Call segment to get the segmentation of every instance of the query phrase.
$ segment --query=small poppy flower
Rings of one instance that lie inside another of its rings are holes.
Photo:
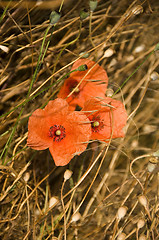
[[[98,64],[88,59],[78,59],[73,65],[71,69],[71,71],[76,69],[80,66],[82,65],[86,65],[87,66],[87,70],[83,71],[76,71],[72,73],[71,73],[69,78],[65,80],[64,85],[62,86],[58,95],[58,97],[63,98],[65,99],[79,83],[82,79],[82,81],[78,88],[66,99],[70,106],[70,109],[73,110],[75,109],[77,105],[81,107],[83,107],[85,102],[91,98],[92,97],[100,97],[104,98],[108,83],[108,77],[106,71]]]
[[[29,119],[28,126],[28,134],[27,145],[33,149],[38,150],[43,150],[49,148],[51,154],[57,166],[63,166],[69,163],[72,158],[76,155],[78,155],[85,150],[87,146],[86,142],[88,142],[90,138],[91,132],[91,125],[88,119],[84,113],[80,112],[73,112],[68,110],[69,106],[65,99],[58,98],[54,100],[49,102],[44,109],[38,109],[33,112]]]
[[[123,127],[126,125],[127,118],[127,114],[124,106],[121,102],[108,97],[105,97],[107,98],[101,100],[93,98],[86,102],[82,111],[84,111],[86,115],[89,119],[91,123],[92,133],[91,139],[96,140],[107,140],[111,138],[117,138],[124,137]]]

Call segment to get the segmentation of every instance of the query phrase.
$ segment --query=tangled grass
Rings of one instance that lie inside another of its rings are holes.
[[[0,147],[1,151],[0,170],[0,186],[1,190],[0,201],[0,238],[5,240],[24,239],[104,239],[118,240],[127,239],[159,239],[159,163],[158,159],[159,141],[159,74],[159,54],[158,49],[159,29],[159,4],[154,0],[136,1],[108,1],[100,0],[95,11],[89,12],[89,1],[65,1],[61,2],[55,1],[36,2],[30,1],[1,1],[0,34],[0,98],[1,124]],[[114,98],[124,102],[128,115],[128,121],[125,131],[126,135],[124,139],[114,140],[107,147],[103,143],[95,142],[90,143],[86,151],[78,157],[74,158],[67,167],[56,167],[48,150],[42,151],[34,151],[26,146],[28,118],[35,109],[42,107],[51,99],[55,99],[60,87],[70,70],[72,63],[82,56],[86,56],[99,63],[107,71],[109,78],[109,93],[112,89],[115,93]],[[50,26],[49,18],[51,11],[55,8],[61,12],[61,17],[57,24]],[[86,19],[81,20],[79,12],[85,8],[89,14]],[[65,169],[69,169],[73,173],[69,180],[64,180]]]

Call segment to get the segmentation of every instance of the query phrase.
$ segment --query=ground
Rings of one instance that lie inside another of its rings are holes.
[[[0,1],[1,13],[0,22],[0,101],[1,123],[0,148],[1,152],[0,169],[0,202],[0,238],[5,240],[20,239],[80,239],[88,240],[141,239],[159,239],[159,162],[158,158],[159,142],[159,134],[158,130],[159,122],[159,53],[158,49],[159,35],[159,2],[154,0],[138,1],[115,0],[109,1],[99,0],[97,6],[94,11],[90,11],[89,0],[73,2],[73,0],[60,2],[61,1]],[[107,72],[109,79],[108,88],[115,93],[112,98],[122,101],[127,111],[128,117],[124,138],[111,140],[110,144],[96,141],[89,144],[86,150],[79,156],[74,157],[69,164],[63,167],[56,167],[49,150],[37,151],[27,147],[28,118],[38,108],[43,108],[49,100],[55,99],[73,63],[80,56],[86,57],[100,64]],[[60,11],[61,16],[57,24],[50,25],[50,15],[53,10]],[[64,183],[64,173],[67,168],[72,172],[72,177]],[[88,16],[84,19],[80,18],[81,10]]]

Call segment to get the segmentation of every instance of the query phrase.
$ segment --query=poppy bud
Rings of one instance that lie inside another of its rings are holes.
[[[86,52],[82,52],[78,55],[81,56],[83,57],[81,58],[88,58],[90,54]]]
[[[28,172],[27,171],[24,175],[24,181],[27,183],[30,177],[30,173]]]
[[[108,97],[112,97],[114,93],[113,89],[109,88],[106,90],[106,96]]]
[[[81,20],[82,20],[86,19],[89,15],[89,14],[85,9],[81,11],[80,12],[80,16]]]
[[[0,49],[6,53],[10,52],[9,51],[9,48],[3,45],[0,45]]]
[[[119,208],[117,214],[118,219],[120,220],[126,215],[127,209],[125,206],[123,206]]]
[[[150,157],[149,158],[149,162],[147,168],[150,173],[154,171],[158,162],[159,162],[158,157],[152,156]]]
[[[107,58],[111,57],[114,53],[114,50],[110,48],[108,48],[104,53],[104,57]]]
[[[75,213],[72,217],[71,223],[72,222],[77,222],[79,219],[80,221],[81,215],[78,211],[77,213]]]
[[[120,233],[118,236],[117,240],[125,240],[126,238],[126,234],[124,233]]]
[[[145,226],[145,221],[143,219],[139,219],[139,221],[137,223],[137,227],[138,229],[143,228],[144,224]]]
[[[147,166],[148,171],[151,173],[155,170],[156,166],[156,164],[149,162]]]
[[[50,208],[55,205],[58,201],[59,200],[55,197],[51,197],[49,201],[49,208]]]
[[[158,157],[159,157],[159,150],[155,152],[154,151],[153,156]]]
[[[142,44],[138,46],[134,49],[134,53],[136,53],[134,54],[142,52],[145,48],[145,46],[146,45]]]
[[[87,65],[85,64],[82,65],[77,68],[78,71],[84,71],[88,69]]]
[[[146,209],[148,207],[148,203],[147,199],[144,195],[140,195],[138,199],[141,205],[143,205]]]
[[[67,169],[64,174],[64,179],[66,182],[69,178],[70,180],[70,176],[71,177],[73,172]]]
[[[159,78],[159,74],[158,73],[154,71],[154,72],[151,73],[150,78],[152,81],[158,80]]]
[[[90,1],[89,6],[90,4],[90,11],[92,11],[92,12],[96,9],[97,5],[97,1],[96,0],[94,1]]]
[[[59,20],[61,16],[60,14],[55,11],[52,11],[50,15],[50,25],[52,25],[56,24]]]
[[[139,240],[146,240],[147,239],[145,235],[143,234],[141,234],[139,238]]]

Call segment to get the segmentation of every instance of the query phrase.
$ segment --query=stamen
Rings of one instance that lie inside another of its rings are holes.
[[[96,121],[92,123],[93,128],[94,127],[98,127],[99,126],[99,122],[97,121]]]
[[[76,88],[74,92],[77,93],[80,91],[79,88]]]
[[[59,130],[58,130],[54,133],[58,136],[62,135],[61,134],[61,131]]]
[[[70,90],[70,92],[74,91],[72,94],[72,95],[77,96],[79,94],[80,91],[80,88],[76,86],[78,85],[78,81],[74,80],[69,83],[69,90]],[[77,87],[77,88],[76,87]]]

